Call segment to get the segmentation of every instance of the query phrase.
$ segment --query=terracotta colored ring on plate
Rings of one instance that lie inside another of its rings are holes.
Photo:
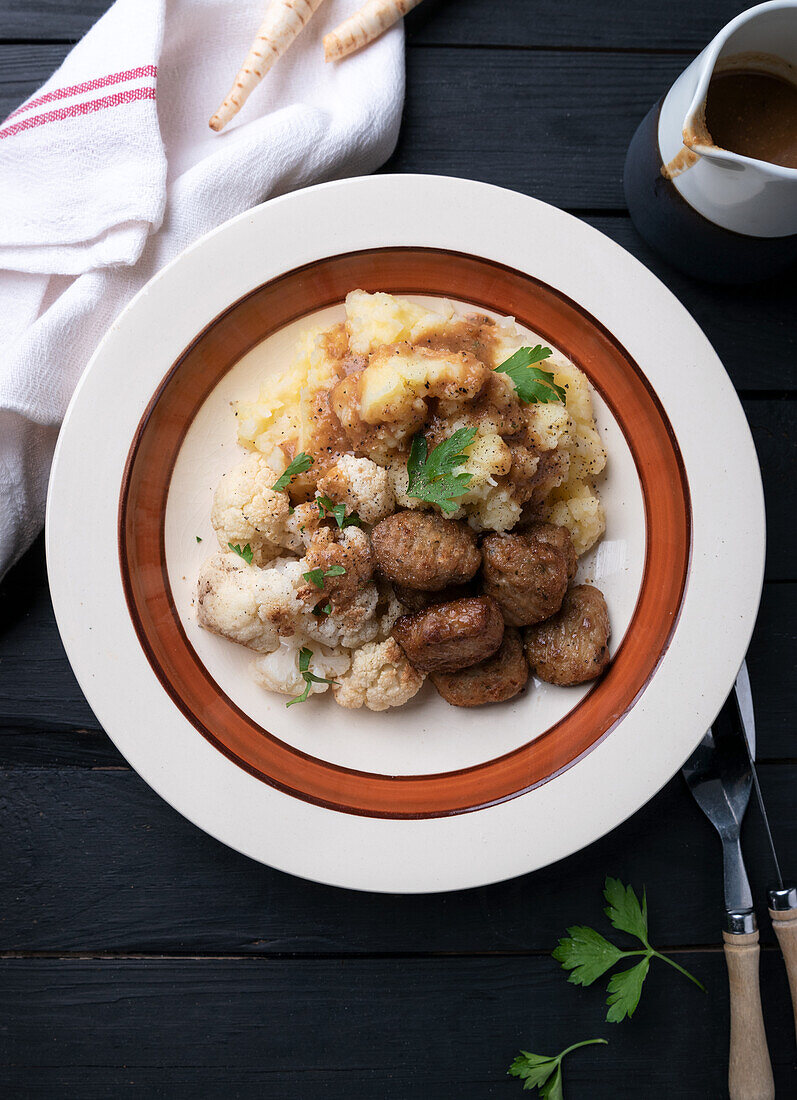
[[[638,700],[668,646],[679,615],[689,570],[691,529],[690,493],[680,452],[666,414],[639,366],[601,324],[566,296],[523,273],[477,257],[438,249],[386,248],[339,255],[295,269],[255,289],[214,320],[183,353],[165,377],[144,413],[129,451],[119,502],[119,550],[123,587],[134,627],[151,666],[174,703],[204,737],[248,772],[280,790],[314,804],[354,814],[391,818],[429,818],[476,810],[519,796],[577,762],[606,736]],[[512,315],[570,357],[587,375],[618,421],[634,459],[642,488],[646,526],[646,558],[640,593],[631,623],[605,675],[569,714],[534,740],[502,756],[469,768],[431,775],[387,776],[338,766],[295,749],[255,723],[224,694],[202,664],[184,632],[169,588],[163,528],[171,474],[188,426],[220,379],[252,347],[295,319],[340,302],[354,289],[458,298],[495,313]]]

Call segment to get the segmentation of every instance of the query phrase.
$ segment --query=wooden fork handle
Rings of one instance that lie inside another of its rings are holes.
[[[773,925],[783,956],[787,972],[795,1021],[795,1030],[797,1035],[797,907],[781,911],[769,910]]]
[[[759,980],[759,934],[757,930],[750,933],[734,934],[723,931],[724,947],[729,979],[730,1001],[730,1023],[729,1086],[730,1100],[775,1100],[774,1084],[762,1014]]]

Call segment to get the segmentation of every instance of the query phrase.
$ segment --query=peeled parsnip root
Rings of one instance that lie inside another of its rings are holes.
[[[339,60],[373,41],[408,12],[419,4],[422,0],[369,0],[360,9],[324,37],[325,61]]]
[[[217,111],[209,121],[210,128],[218,132],[235,116],[259,82],[291,44],[324,0],[272,0],[256,37],[230,91]]]

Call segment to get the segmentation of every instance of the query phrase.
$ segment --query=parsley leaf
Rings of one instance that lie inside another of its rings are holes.
[[[545,1100],[563,1100],[562,1077],[561,1062],[552,1075],[540,1090],[540,1096]]]
[[[622,957],[622,952],[597,932],[588,927],[576,926],[567,929],[568,938],[562,938],[553,953],[553,958],[560,962],[563,968],[572,971],[567,980],[572,983],[587,986],[591,984]]]
[[[437,504],[444,513],[453,513],[457,508],[454,499],[463,495],[473,476],[468,473],[454,474],[454,469],[467,461],[465,450],[476,437],[476,428],[460,428],[428,454],[426,439],[422,433],[417,433],[413,439],[407,465],[409,480],[407,496]]]
[[[704,987],[696,978],[677,963],[651,946],[648,937],[647,901],[644,891],[641,906],[633,889],[618,880],[607,876],[604,889],[604,895],[608,905],[605,911],[614,927],[633,936],[642,943],[643,949],[622,951],[590,927],[576,926],[569,928],[567,937],[561,938],[552,956],[567,970],[572,971],[568,980],[576,984],[590,985],[620,960],[626,958],[641,957],[640,961],[628,970],[613,973],[608,983],[607,1022],[618,1022],[633,1015],[641,996],[642,987],[652,958],[658,958],[675,968],[705,992]]]
[[[608,996],[607,1001],[609,1008],[606,1018],[608,1022],[621,1022],[626,1016],[631,1017],[636,1009],[641,996],[642,986],[648,972],[650,963],[650,957],[646,955],[642,960],[630,969],[614,973],[611,977],[607,987]]]
[[[228,543],[228,547],[240,557],[248,564],[251,564],[253,559],[253,552],[249,543],[247,543],[243,548],[238,544]]]
[[[305,687],[302,693],[288,701],[285,705],[288,707],[294,704],[306,701],[309,695],[311,686],[314,683],[336,684],[336,681],[317,676],[309,671],[309,662],[313,655],[313,651],[306,647],[302,647],[299,652],[299,671],[305,682]]]
[[[201,537],[199,536],[195,536],[196,541],[197,543],[201,543],[203,541]]]
[[[324,578],[345,575],[346,569],[340,565],[334,565],[325,570],[320,567],[314,568],[302,574],[303,579],[313,584],[318,588],[324,590]]]
[[[283,473],[272,486],[272,490],[281,491],[286,488],[294,476],[307,471],[314,462],[313,458],[304,452],[302,452],[294,458]]]
[[[316,502],[318,506],[321,518],[325,518],[326,514],[331,514],[335,518],[338,528],[344,528],[350,526],[361,526],[361,521],[357,511],[353,512],[350,516],[346,516],[346,509],[343,503],[336,504],[327,496],[322,495],[316,498]]]
[[[523,1080],[523,1090],[539,1089],[541,1100],[563,1100],[562,1079],[562,1061],[569,1053],[584,1046],[598,1044],[607,1045],[607,1041],[601,1038],[595,1038],[574,1044],[554,1056],[537,1055],[522,1050],[509,1067],[508,1074]]]
[[[525,403],[566,403],[566,390],[555,383],[553,374],[532,365],[553,355],[552,349],[537,344],[534,348],[522,347],[496,368],[496,372],[507,374],[515,386],[519,399]]]
[[[634,936],[643,942],[647,942],[648,925],[646,896],[644,891],[641,907],[632,886],[625,887],[618,879],[607,877],[605,884],[604,895],[609,904],[604,911],[613,926]]]

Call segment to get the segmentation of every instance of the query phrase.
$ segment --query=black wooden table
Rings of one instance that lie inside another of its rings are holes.
[[[580,1050],[565,1068],[568,1098],[725,1096],[728,1003],[720,934],[722,891],[718,842],[677,776],[638,814],[600,842],[558,865],[503,885],[457,894],[413,898],[363,895],[313,885],[257,865],[214,842],[169,808],[132,772],[99,727],[71,673],[56,631],[39,542],[0,588],[0,1093],[10,1097],[240,1097],[477,1100],[521,1094],[505,1071],[518,1048],[551,1053],[582,1038],[605,1036],[611,1045]],[[632,251],[670,286],[706,330],[739,391],[756,440],[767,492],[769,551],[762,607],[749,662],[757,704],[761,781],[785,865],[797,874],[795,617],[795,396],[797,277],[751,289],[714,290],[671,272],[637,238],[624,209],[621,176],[625,148],[641,116],[696,53],[740,7],[738,0],[428,0],[408,19],[408,100],[398,147],[386,170],[464,175],[515,188],[573,212]],[[549,956],[559,934],[574,921],[606,928],[599,893],[607,872],[648,890],[653,943],[671,951],[707,985],[706,997],[665,965],[654,966],[635,1017],[619,1026],[604,1023],[602,990],[574,988]],[[0,0],[0,118],[44,81],[109,0]],[[795,1095],[794,1040],[785,974],[765,910],[760,907],[764,1009],[779,1096]],[[758,903],[771,874],[759,817],[752,807],[742,838]]]

